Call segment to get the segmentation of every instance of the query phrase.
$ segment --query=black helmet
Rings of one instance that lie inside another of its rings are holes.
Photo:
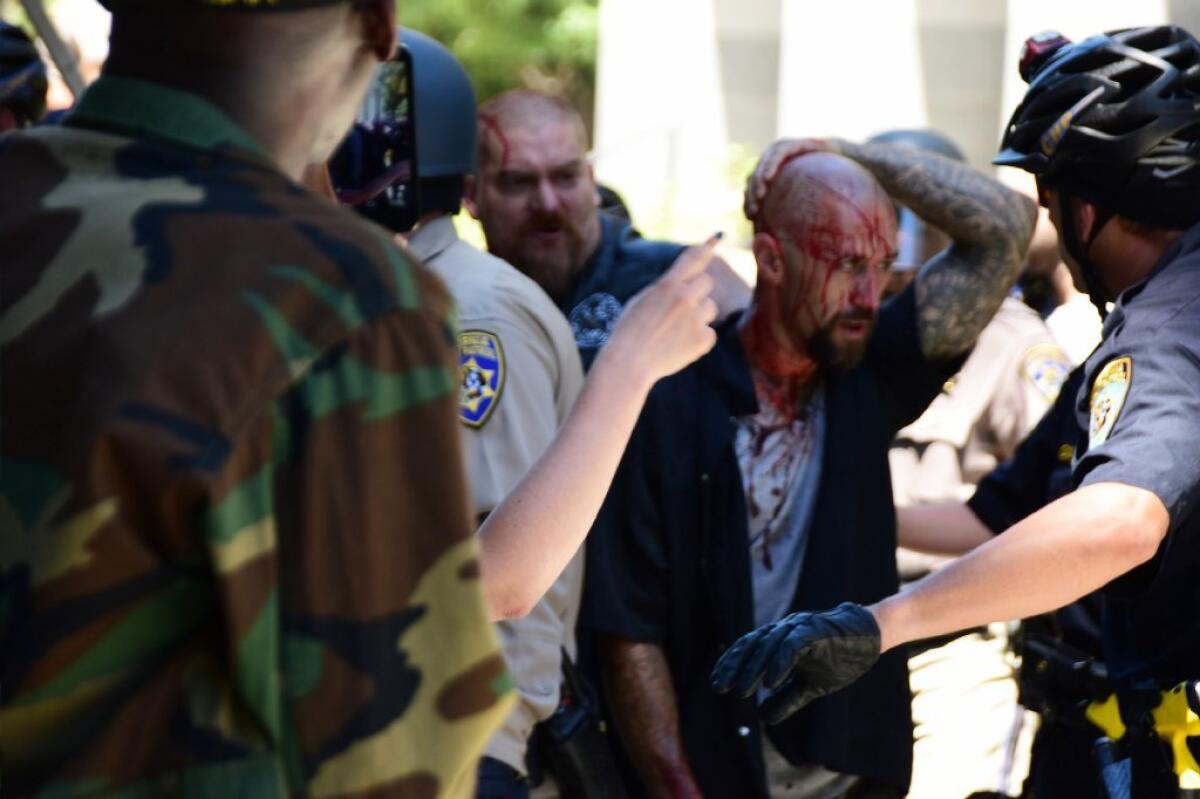
[[[468,74],[450,50],[431,37],[410,29],[402,29],[399,40],[410,53],[412,60],[418,172],[422,179],[438,177],[464,176],[474,171],[476,152],[476,97]]]
[[[1200,220],[1200,41],[1174,25],[1116,31],[1073,44],[1057,33],[1040,34],[1027,41],[1021,59],[1021,74],[1030,84],[1025,97],[1007,125],[1000,151],[992,163],[1020,168],[1035,174],[1043,184],[1067,191],[1132,220],[1157,227],[1184,229]]]
[[[25,126],[41,120],[46,108],[47,78],[46,68],[30,38],[20,28],[0,21],[0,104],[12,110],[19,125]]]

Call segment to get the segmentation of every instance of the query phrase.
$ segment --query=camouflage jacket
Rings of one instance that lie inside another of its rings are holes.
[[[200,98],[139,81],[106,77],[89,90],[65,126],[0,137],[0,432],[0,752],[4,795],[321,795],[430,796],[456,794],[473,783],[476,757],[512,704],[509,680],[482,606],[456,417],[454,337],[447,294],[431,275],[410,263],[381,231],[307,193],[280,173],[245,132]]]

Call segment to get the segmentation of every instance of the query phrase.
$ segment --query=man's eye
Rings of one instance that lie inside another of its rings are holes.
[[[557,186],[566,188],[575,185],[579,178],[579,173],[575,171],[568,172],[556,173],[553,179]]]
[[[527,176],[522,176],[509,175],[500,177],[498,182],[501,189],[505,191],[517,191],[526,189],[534,183],[533,179]]]

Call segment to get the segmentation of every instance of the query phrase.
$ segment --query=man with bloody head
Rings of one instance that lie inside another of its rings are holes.
[[[643,240],[627,220],[600,211],[601,198],[587,154],[587,132],[579,113],[563,99],[530,90],[513,90],[489,100],[479,108],[479,147],[475,178],[469,182],[464,204],[482,224],[489,252],[505,260],[539,284],[569,319],[586,370],[607,342],[616,321],[631,298],[662,275],[687,249],[681,244]],[[721,317],[746,305],[749,293],[745,284],[719,256],[706,268],[714,283],[713,297]]]
[[[716,348],[692,367],[663,381],[653,390],[589,543],[585,622],[599,633],[603,677],[611,714],[639,779],[653,795],[836,796],[850,790],[899,796],[907,789],[911,767],[911,727],[905,663],[899,655],[883,659],[851,691],[820,701],[779,727],[764,727],[754,698],[720,696],[711,691],[708,675],[719,653],[742,633],[801,609],[885,595],[896,588],[895,529],[886,449],[897,430],[920,414],[956,369],[1019,273],[1034,218],[1032,203],[961,164],[931,154],[886,146],[809,140],[780,142],[767,152],[749,185],[746,211],[754,224],[758,282],[748,311],[719,325]],[[899,295],[880,303],[898,242],[893,197],[947,233],[952,243]]]

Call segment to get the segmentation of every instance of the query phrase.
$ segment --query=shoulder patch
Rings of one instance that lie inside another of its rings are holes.
[[[506,369],[503,351],[499,338],[491,333],[479,330],[463,330],[458,335],[459,363],[459,417],[462,422],[471,428],[482,428],[500,401],[506,377]]]
[[[1093,383],[1090,395],[1089,449],[1103,443],[1109,436],[1121,411],[1131,383],[1132,373],[1132,359],[1126,356],[1109,361],[1099,372]]]
[[[1024,375],[1048,402],[1054,402],[1071,371],[1070,361],[1064,350],[1056,344],[1042,343],[1033,346],[1026,350],[1022,357],[1021,369]]]

